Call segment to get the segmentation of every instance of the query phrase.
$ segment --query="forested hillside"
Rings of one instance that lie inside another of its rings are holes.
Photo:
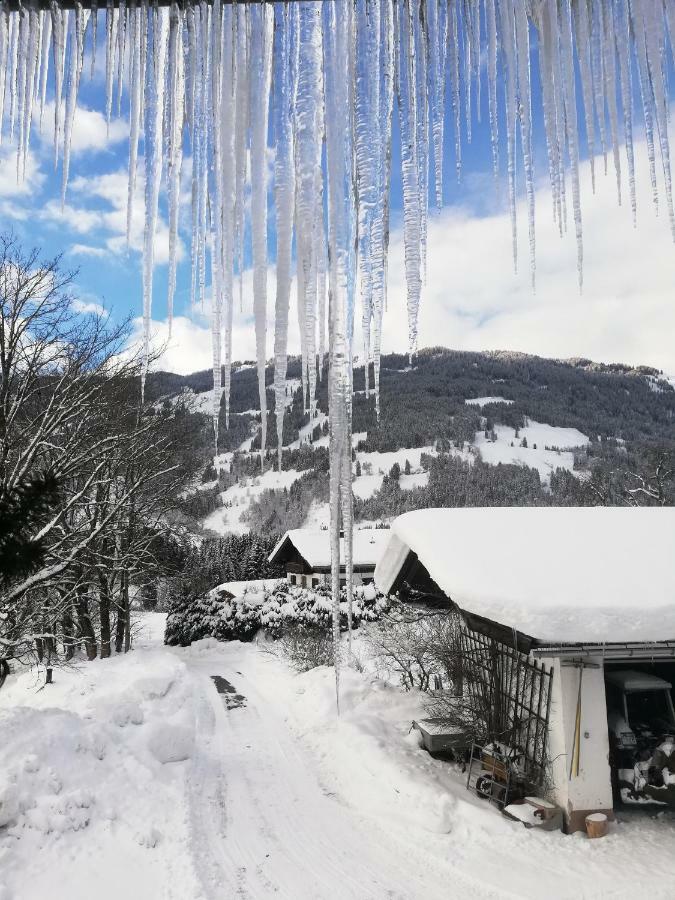
[[[377,421],[373,393],[366,397],[363,367],[355,371],[353,416],[355,509],[358,520],[384,521],[408,509],[429,506],[672,503],[675,436],[675,392],[671,380],[653,368],[598,364],[586,359],[560,361],[513,353],[470,353],[434,348],[421,351],[410,364],[407,355],[383,356],[381,380],[381,417]],[[192,412],[191,421],[200,424],[201,439],[192,442],[203,463],[201,482],[180,501],[187,520],[204,523],[207,531],[269,534],[305,524],[322,525],[326,522],[328,408],[325,376],[319,384],[316,418],[311,421],[304,410],[300,359],[289,361],[289,387],[284,428],[283,472],[275,473],[276,453],[269,452],[261,467],[257,377],[252,362],[237,363],[233,372],[229,430],[221,409],[218,458],[212,461],[213,439],[208,440],[211,373],[206,371],[187,376],[157,373],[148,378],[148,390],[158,409],[179,405]],[[268,452],[276,447],[273,391],[268,388]],[[267,368],[267,383],[272,384],[272,367]]]

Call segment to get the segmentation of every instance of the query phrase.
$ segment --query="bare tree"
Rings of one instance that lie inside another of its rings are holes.
[[[56,503],[30,525],[27,546],[40,546],[39,563],[0,584],[0,658],[7,660],[33,656],[53,664],[59,639],[67,660],[81,642],[88,658],[110,655],[114,630],[116,650],[130,648],[130,587],[134,578],[153,569],[153,541],[168,528],[166,513],[188,473],[176,466],[170,422],[140,405],[139,360],[127,352],[128,327],[113,325],[105,315],[78,315],[69,292],[73,274],[62,272],[59,259],[43,262],[36,250],[25,255],[11,239],[0,237],[0,510],[27,480],[47,471],[56,486]]]

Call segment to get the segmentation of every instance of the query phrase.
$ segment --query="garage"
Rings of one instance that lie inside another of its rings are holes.
[[[657,659],[647,662],[628,658],[605,666],[605,689],[606,693],[611,776],[615,809],[642,809],[649,811],[668,808],[675,810],[675,660]]]

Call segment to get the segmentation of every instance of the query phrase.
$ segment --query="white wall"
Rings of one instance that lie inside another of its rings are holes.
[[[579,775],[570,777],[570,766],[573,752],[580,669],[559,658],[542,659],[547,668],[553,667],[551,706],[549,725],[549,757],[552,761],[552,775],[554,783],[553,800],[565,810],[574,827],[586,812],[611,810],[613,805],[609,761],[609,750],[604,672],[601,658],[584,659],[585,664],[594,664],[598,667],[583,669],[581,704],[581,729]]]

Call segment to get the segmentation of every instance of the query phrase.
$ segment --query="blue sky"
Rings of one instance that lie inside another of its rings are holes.
[[[442,344],[462,349],[510,349],[564,357],[583,355],[602,360],[652,364],[675,374],[675,303],[675,253],[664,210],[657,219],[651,204],[644,145],[637,129],[639,229],[632,228],[628,203],[618,208],[612,163],[604,179],[602,161],[597,162],[598,189],[592,197],[587,161],[581,171],[585,242],[585,288],[578,294],[573,232],[561,241],[552,225],[545,146],[540,121],[540,97],[535,75],[534,91],[538,242],[537,293],[531,291],[528,271],[526,221],[522,201],[519,208],[520,272],[514,276],[511,260],[510,225],[506,208],[505,153],[503,146],[499,196],[493,180],[485,81],[481,93],[481,123],[474,115],[472,144],[463,143],[463,173],[459,185],[455,173],[454,134],[449,111],[446,117],[444,171],[444,211],[430,214],[428,274],[420,317],[420,346]],[[53,107],[46,108],[42,134],[34,132],[25,183],[17,184],[12,149],[5,143],[0,150],[0,216],[26,244],[39,244],[47,254],[63,253],[65,266],[79,269],[75,282],[82,306],[101,303],[117,318],[141,315],[142,178],[138,183],[130,248],[125,239],[128,133],[125,97],[120,120],[114,117],[108,134],[101,111],[104,107],[103,56],[100,52],[92,81],[87,61],[76,115],[70,180],[65,209],[60,206],[61,168],[54,169],[51,143]],[[181,230],[182,255],[175,306],[176,330],[163,362],[167,368],[185,372],[208,367],[211,353],[207,318],[189,310],[189,186],[186,179]],[[406,350],[405,288],[401,232],[401,189],[395,128],[392,194],[393,229],[390,262],[390,301],[385,323],[384,350]],[[163,208],[157,236],[153,318],[158,339],[166,337],[167,227]],[[254,352],[251,315],[250,279],[246,276],[245,310],[236,314],[234,338],[234,358],[250,358]],[[274,282],[270,267],[269,306],[273,306]],[[625,157],[622,153],[624,192],[627,196]],[[297,350],[297,334],[291,332],[291,347]],[[274,243],[270,215],[270,247]]]

